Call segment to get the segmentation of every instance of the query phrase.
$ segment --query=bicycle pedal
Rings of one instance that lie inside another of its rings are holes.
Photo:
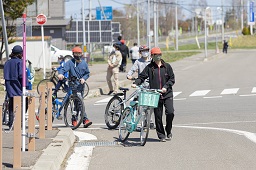
[[[57,119],[59,120],[62,120],[63,118],[63,116],[61,115],[60,116],[59,115]]]

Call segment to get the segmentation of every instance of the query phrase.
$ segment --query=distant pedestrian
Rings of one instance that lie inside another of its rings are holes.
[[[109,89],[109,91],[108,95],[113,94],[111,93],[116,94],[119,86],[118,73],[119,75],[119,67],[121,64],[122,60],[122,56],[119,50],[120,50],[120,45],[116,43],[116,44],[113,45],[115,49],[115,51],[112,51],[108,58],[108,63],[107,74],[106,78]],[[114,86],[113,88],[111,77],[113,76],[114,78]]]
[[[130,49],[132,64],[136,63],[134,62],[139,59],[139,46],[138,48],[137,43],[134,43],[134,46]]]
[[[11,126],[12,127],[14,119],[13,104],[14,104],[13,97],[16,96],[22,96],[22,82],[23,74],[22,76],[23,70],[23,63],[22,59],[23,55],[23,50],[21,46],[17,45],[13,47],[11,55],[10,54],[11,59],[6,62],[4,66],[4,74],[5,84],[7,95],[9,99],[9,120],[8,125],[11,130]],[[30,88],[29,87],[28,82],[28,78],[26,74],[26,89]],[[27,97],[26,99],[26,111],[27,109],[27,104],[28,106]]]
[[[122,39],[120,42],[121,42],[120,51],[122,55],[122,62],[120,68],[119,66],[119,71],[122,72],[126,72],[127,58],[129,58],[129,49],[125,44],[125,40]]]
[[[223,48],[223,53],[227,53],[228,46],[228,42],[225,40],[224,39]]]

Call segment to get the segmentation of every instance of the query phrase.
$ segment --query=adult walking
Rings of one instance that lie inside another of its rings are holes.
[[[138,60],[140,55],[139,50],[139,46],[138,48],[137,43],[134,43],[134,45],[130,50],[131,57],[132,63],[133,65],[137,59]]]
[[[162,93],[159,100],[158,107],[154,109],[155,120],[156,126],[156,131],[160,142],[166,142],[166,139],[171,141],[172,135],[172,123],[174,116],[173,97],[173,93],[172,86],[173,86],[175,82],[175,78],[173,70],[170,64],[166,63],[162,58],[161,60],[162,54],[161,49],[157,47],[153,47],[151,51],[151,56],[153,59],[150,64],[148,64],[145,68],[139,75],[138,80],[137,78],[132,86],[132,87],[136,87],[136,85],[140,85],[141,84],[148,78],[149,78],[149,84],[150,88],[155,89],[161,89]],[[164,130],[162,119],[163,113],[163,106],[165,106],[166,122],[166,126]]]
[[[113,94],[111,93],[116,94],[119,87],[119,82],[118,77],[119,71],[119,67],[121,64],[122,60],[122,56],[119,50],[120,50],[120,45],[116,43],[116,44],[113,45],[114,49],[115,47],[115,51],[111,52],[111,53],[108,58],[108,65],[106,78],[109,89],[109,91],[108,95]],[[114,78],[114,88],[111,79],[112,75]]]
[[[4,66],[4,74],[5,84],[7,95],[9,99],[9,120],[8,125],[10,130],[11,129],[14,119],[13,104],[13,97],[16,96],[22,96],[22,76],[23,78],[22,71],[23,63],[22,59],[23,55],[23,50],[21,46],[17,45],[13,47],[11,55],[10,54],[11,59],[6,62]],[[28,83],[28,78],[26,75],[26,86],[27,90],[29,86]],[[27,97],[26,100],[26,111],[28,107]]]
[[[127,58],[128,57],[129,59],[129,49],[125,44],[125,40],[122,39],[120,42],[121,42],[120,51],[122,55],[122,62],[120,68],[119,66],[119,71],[122,72],[126,72]]]

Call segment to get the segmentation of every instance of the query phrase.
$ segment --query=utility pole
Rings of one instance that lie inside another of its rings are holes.
[[[6,26],[4,14],[3,4],[2,0],[0,0],[0,4],[1,16],[2,26],[4,39],[5,49],[6,57],[7,61],[9,59],[9,55],[8,42],[6,28]]]
[[[148,0],[148,4],[147,15],[147,44],[150,50],[151,47],[150,34],[150,0]]]
[[[83,52],[86,46],[86,39],[85,35],[86,37],[85,30],[85,20],[84,7],[84,0],[81,0],[82,2],[81,6],[82,4],[82,16],[83,30]]]
[[[139,6],[138,5],[139,5],[138,1],[140,0],[137,0],[137,42],[138,46],[140,46],[140,35],[139,22]]]
[[[176,33],[176,51],[178,51],[178,21],[177,12],[178,14],[177,10],[178,12],[177,7],[177,0],[176,1],[175,14],[175,23],[176,27],[175,25],[176,29],[175,27],[176,31],[175,30]]]
[[[89,0],[89,12],[88,27],[88,46],[87,50],[89,54],[89,59],[91,55],[91,51],[90,36],[90,28],[91,14],[91,0]],[[87,63],[89,62],[88,60]]]
[[[221,0],[222,8],[222,44],[224,40],[224,11],[223,4],[223,0]]]
[[[241,0],[241,30],[243,30],[243,24],[244,26],[243,21],[243,11],[244,13],[243,8],[244,10],[243,4],[243,0]]]
[[[153,1],[154,15],[154,45],[156,48],[157,44],[157,22],[156,7],[156,0]]]

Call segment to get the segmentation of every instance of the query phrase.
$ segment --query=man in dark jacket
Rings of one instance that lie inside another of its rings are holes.
[[[12,128],[14,118],[13,107],[13,97],[16,96],[22,96],[22,62],[23,64],[22,58],[23,50],[21,46],[17,45],[13,47],[11,55],[10,54],[11,59],[6,62],[4,66],[4,74],[5,84],[7,95],[9,99],[9,121],[8,125],[11,130],[11,126]],[[28,80],[26,80],[26,86],[28,86]],[[27,106],[27,102],[26,100],[26,104]]]
[[[120,51],[122,55],[122,62],[120,68],[119,66],[119,71],[122,72],[126,72],[127,58],[128,57],[129,59],[129,49],[125,44],[125,40],[122,39],[120,42],[121,42]]]
[[[132,87],[136,87],[136,85],[140,85],[142,83],[148,78],[149,78],[149,85],[151,89],[161,89],[162,93],[159,100],[158,107],[154,109],[156,128],[157,133],[158,137],[160,140],[160,142],[165,142],[167,138],[167,140],[171,140],[172,136],[171,130],[172,128],[172,123],[174,116],[173,97],[173,93],[172,86],[174,85],[175,81],[175,77],[173,71],[173,70],[170,64],[164,62],[161,58],[162,53],[161,52],[160,48],[156,47],[154,47],[151,51],[151,56],[153,59],[150,64],[148,64],[145,68],[139,75],[138,80],[137,78],[132,86]],[[166,126],[164,130],[162,119],[163,113],[163,104],[165,106],[166,122]]]

